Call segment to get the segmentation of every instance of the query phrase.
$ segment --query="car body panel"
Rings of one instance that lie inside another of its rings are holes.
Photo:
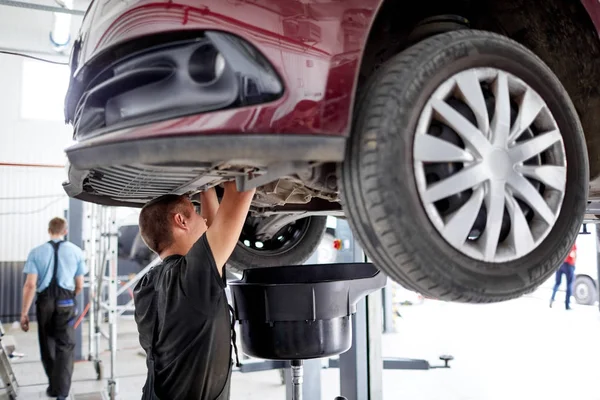
[[[349,135],[351,111],[362,54],[368,38],[369,30],[384,0],[310,0],[301,2],[292,0],[205,0],[201,2],[190,0],[165,1],[147,0],[108,1],[93,1],[82,24],[81,47],[74,56],[73,72],[76,76],[83,67],[108,50],[132,40],[162,33],[189,31],[220,30],[237,35],[254,45],[271,63],[283,79],[285,88],[284,96],[271,103],[172,119],[165,123],[151,124],[145,129],[125,129],[99,138],[100,143],[135,139],[142,135],[151,137],[157,134],[194,134],[277,133],[338,135],[345,136]],[[600,3],[596,0],[581,0],[599,32],[600,30]]]
[[[213,112],[207,114],[174,119],[165,124],[152,125],[145,133],[150,136],[167,125],[177,130],[177,134],[260,133],[264,134],[277,133],[345,135],[349,132],[349,117],[361,55],[380,0],[318,1],[301,2],[286,0],[229,1],[217,0],[196,1],[186,0],[159,2],[154,0],[124,1],[110,0],[106,2],[97,2],[89,10],[84,22],[84,39],[75,61],[74,72],[77,76],[83,67],[114,47],[135,39],[168,32],[217,30],[235,34],[255,46],[271,63],[283,80],[285,88],[283,97],[268,104]],[[132,130],[123,130],[100,140],[118,141],[121,136],[136,137]]]

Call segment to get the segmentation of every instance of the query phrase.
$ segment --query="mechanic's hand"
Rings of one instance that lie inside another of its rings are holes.
[[[22,315],[20,320],[20,324],[21,328],[24,332],[28,332],[29,328],[29,319],[28,315]]]
[[[222,182],[221,186],[225,189],[233,190],[237,191],[237,185],[235,180],[231,180],[231,181]]]
[[[213,193],[213,191],[216,195],[216,186],[212,186],[207,188],[200,193],[201,197],[204,193],[204,195]]]

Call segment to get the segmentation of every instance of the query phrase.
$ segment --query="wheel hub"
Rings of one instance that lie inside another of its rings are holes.
[[[280,227],[278,223],[283,221],[277,218],[270,227],[270,232],[260,231],[261,225],[265,223],[262,218],[257,218],[249,217],[246,222],[240,236],[240,242],[246,246],[248,250],[263,255],[275,255],[283,253],[291,247],[295,246],[302,238],[308,226],[310,218],[297,219],[293,218],[284,220],[286,224]]]
[[[582,284],[579,285],[578,284],[576,289],[577,293],[577,297],[581,299],[586,299],[588,296],[588,290],[586,285]]]
[[[514,170],[513,165],[508,149],[494,148],[490,153],[487,159],[487,165],[488,171],[485,172],[489,175],[491,180],[493,180],[505,182]]]
[[[458,73],[442,84],[432,95],[423,110],[417,126],[413,150],[416,182],[420,197],[429,218],[446,241],[462,253],[478,260],[490,262],[504,262],[520,258],[534,250],[551,230],[559,214],[564,196],[566,177],[566,161],[564,145],[559,129],[550,111],[541,97],[523,81],[507,72],[491,68],[475,68]]]

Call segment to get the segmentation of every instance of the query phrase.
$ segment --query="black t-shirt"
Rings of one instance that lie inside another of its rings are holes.
[[[148,355],[152,340],[155,320],[157,321],[156,340],[153,351],[155,368],[155,393],[162,400],[215,400],[221,394],[227,381],[232,363],[231,356],[231,318],[225,291],[225,282],[219,274],[205,234],[194,245],[186,256],[174,255],[165,258],[162,263],[151,270],[137,284],[134,292],[135,308],[135,316],[141,345]],[[157,307],[153,307],[153,298],[156,290]]]

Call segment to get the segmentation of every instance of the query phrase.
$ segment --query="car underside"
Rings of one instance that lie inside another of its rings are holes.
[[[141,207],[151,199],[169,193],[193,196],[208,188],[217,186],[224,182],[236,179],[240,180],[240,188],[258,188],[251,210],[255,216],[286,212],[313,211],[339,211],[339,191],[337,185],[337,166],[333,163],[283,163],[269,167],[259,167],[248,164],[237,164],[224,162],[215,164],[205,168],[199,167],[134,165],[99,168],[87,172],[82,182],[83,190],[98,197],[97,202],[109,205],[119,205],[133,207]]]

